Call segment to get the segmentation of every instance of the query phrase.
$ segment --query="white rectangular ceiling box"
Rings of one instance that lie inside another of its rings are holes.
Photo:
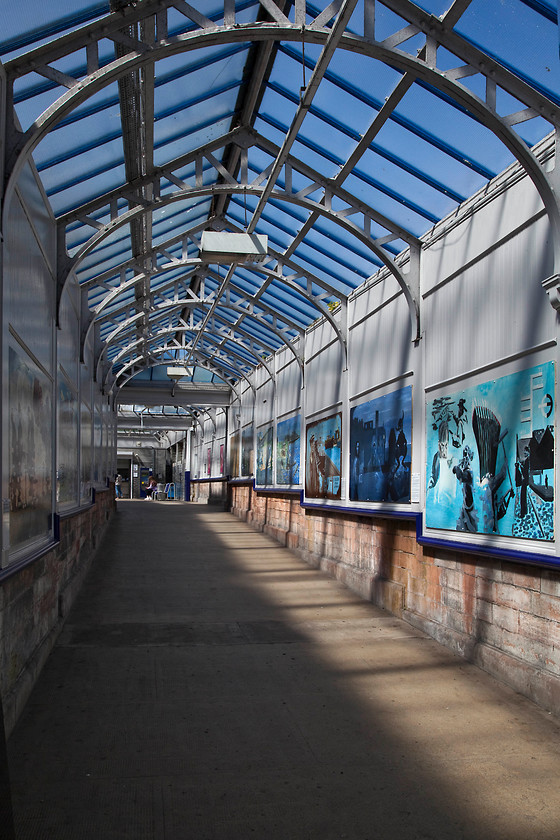
[[[250,262],[260,262],[266,258],[268,247],[268,237],[264,235],[244,233],[232,233],[220,231],[204,231],[202,235],[201,248],[201,258],[206,262],[217,263]]]

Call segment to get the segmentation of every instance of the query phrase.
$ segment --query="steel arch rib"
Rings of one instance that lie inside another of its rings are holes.
[[[299,205],[311,212],[314,211],[338,225],[356,237],[379,258],[396,279],[404,294],[410,309],[413,335],[419,339],[419,315],[418,292],[411,290],[405,276],[395,262],[372,240],[350,221],[331,211],[321,203],[297,195],[274,191],[271,196],[276,200],[280,200]],[[122,214],[93,236],[68,265],[67,276],[77,269],[80,262],[106,238],[118,228],[127,224],[132,220],[148,212],[183,200],[187,197],[197,197],[205,195],[231,194],[233,193],[262,195],[266,188],[261,186],[249,188],[241,184],[216,184],[202,187],[179,191],[152,203],[150,207],[138,206]],[[333,295],[339,296],[338,292],[333,288]],[[199,260],[196,265],[202,265]]]
[[[182,35],[146,48],[141,54],[133,53],[115,61],[76,84],[40,116],[27,132],[23,133],[8,156],[5,212],[20,172],[35,147],[54,125],[78,105],[110,83],[144,64],[161,60],[174,54],[225,43],[234,43],[247,40],[260,41],[273,40],[300,41],[303,29],[308,43],[324,45],[331,30],[291,24],[269,22],[212,28]],[[459,84],[448,71],[444,72],[411,55],[391,47],[346,33],[340,39],[339,48],[359,53],[381,61],[427,82],[462,105],[504,143],[532,179],[542,199],[550,219],[554,242],[555,270],[560,270],[560,212],[554,191],[544,171],[535,157],[506,122],[481,99]],[[438,30],[441,21],[410,4],[396,1],[390,4],[399,15],[410,20],[421,30],[425,28],[427,40],[436,37],[429,32],[438,31],[439,37],[437,44],[448,48],[460,59],[462,39],[454,33]],[[411,316],[418,334],[419,302],[399,271],[396,276],[411,309]],[[547,118],[555,125],[560,122],[558,108],[544,97],[531,89],[533,100],[544,103],[539,110],[546,110]],[[481,61],[492,61],[483,53],[475,51]],[[11,75],[11,62],[6,63],[7,76]],[[387,264],[385,253],[377,255]],[[498,79],[498,83],[508,91],[508,86]],[[480,66],[476,71],[486,75]],[[395,268],[388,266],[393,274]]]
[[[105,342],[99,358],[101,360],[108,350],[112,346],[125,336],[127,331],[133,330],[137,319],[141,314],[141,312],[116,327]],[[250,340],[261,345],[272,354],[274,348],[252,335],[250,331],[240,326],[239,322],[229,323],[220,314],[212,316],[226,327],[244,335]],[[275,326],[268,324],[263,325],[272,333],[291,351],[298,366],[302,370],[304,365],[287,338]],[[160,307],[159,313],[163,316],[168,316],[174,312],[184,309],[185,303],[179,302]],[[191,330],[195,331],[197,326],[177,324],[169,330],[178,332]],[[238,305],[227,307],[243,315],[252,315],[246,309]],[[127,346],[132,346],[137,342],[132,342]],[[254,354],[251,349],[247,348],[249,353]],[[158,336],[168,331],[163,330]],[[122,353],[127,351],[124,347]],[[118,356],[113,362],[117,362]]]
[[[216,336],[212,335],[207,335],[205,340],[212,341],[217,345],[221,345],[224,340],[238,346],[255,359],[257,363],[263,363],[272,378],[272,375],[263,361],[257,354],[254,348],[247,346],[241,339],[230,336],[217,334]],[[147,340],[154,342],[167,336],[172,336],[178,333],[197,332],[197,326],[178,324],[160,331]],[[146,339],[142,337],[128,343],[111,362],[112,365],[116,364],[136,347],[144,343]],[[111,339],[105,343],[97,364],[101,364],[103,357],[111,345]],[[250,335],[244,330],[232,324],[229,328],[250,338]],[[248,362],[242,355],[231,350],[231,354],[236,356],[242,361]],[[158,348],[156,352],[158,352],[170,349],[171,345],[166,343],[164,347]],[[273,353],[272,348],[268,348],[264,342],[255,342],[262,344],[263,347]],[[117,329],[111,338],[114,340],[117,336]],[[218,317],[218,319],[224,323],[224,327],[228,324]],[[150,352],[152,355],[154,351],[153,347]],[[238,371],[241,376],[241,371],[235,366]]]
[[[248,354],[254,358],[256,364],[262,364],[267,371],[271,380],[274,380],[274,376],[267,364],[265,360],[257,356],[256,352],[238,339],[226,337],[227,341],[232,344],[238,346]],[[160,331],[154,339],[164,338],[167,336],[171,337],[175,335],[179,332],[191,332],[193,328],[186,326],[176,326]],[[138,339],[126,347],[113,361],[113,363],[118,362],[119,358],[130,352],[137,346],[143,343],[145,339]],[[160,347],[151,349],[150,355],[163,353],[170,349],[173,345],[164,344]],[[214,363],[220,361],[220,356],[215,356],[201,349],[200,355],[209,361],[215,359]],[[222,349],[219,336],[207,335],[205,340],[215,343],[217,349]],[[247,365],[252,364],[239,353],[230,349],[229,354]],[[240,378],[245,376],[241,368],[232,361],[230,364],[238,373]],[[226,356],[228,351],[222,350],[223,354]],[[115,377],[118,378],[119,374],[118,372]]]
[[[303,362],[296,352],[290,340],[274,325],[266,323],[264,326],[280,340],[292,354],[299,368],[303,370]],[[157,311],[161,313],[171,312],[183,309],[190,304],[203,303],[185,298],[185,299],[157,305]],[[138,312],[116,327],[106,343],[107,348],[123,329],[128,329],[144,313]],[[98,317],[103,311],[105,301],[97,309],[90,319],[83,340],[85,342]],[[242,315],[256,318],[255,314],[240,304],[230,304],[224,304],[227,308],[232,309]],[[320,313],[326,316],[337,334],[340,338],[340,330],[333,320],[331,313],[321,307],[319,303],[315,301],[314,305]],[[229,324],[230,329],[237,329],[251,338],[251,334],[247,330],[243,330],[234,324]],[[271,313],[270,308],[257,301],[255,306]],[[280,280],[276,273],[269,269],[265,272]],[[291,321],[287,315],[284,319],[281,315],[280,320]],[[293,326],[294,330],[301,333],[301,328]],[[115,299],[117,295],[110,294],[111,301]],[[303,290],[297,290],[305,297]],[[251,300],[246,297],[247,302]]]
[[[112,62],[74,85],[70,90],[49,107],[21,137],[8,157],[6,170],[8,175],[7,194],[32,151],[49,130],[69,112],[113,81],[147,63],[156,62],[174,54],[210,46],[248,41],[301,41],[303,28],[307,42],[323,46],[331,30],[291,25],[259,23],[221,27],[189,33],[149,47],[142,54],[132,53]],[[488,108],[483,101],[442,72],[400,50],[383,46],[383,42],[372,42],[360,36],[344,33],[338,47],[374,58],[423,79],[458,101],[501,138],[523,165],[526,156],[519,157],[517,153],[522,151],[522,142],[497,115]],[[392,1],[384,5],[392,6],[398,15],[410,19],[421,29],[434,29],[442,21],[410,4]],[[457,45],[464,43],[457,34],[441,30],[440,43],[460,58]],[[534,96],[544,103],[541,108],[545,108],[558,119],[558,110],[552,102],[532,89]],[[478,55],[481,61],[491,62],[492,58],[465,43],[465,48]],[[24,63],[22,58],[5,64],[8,80],[12,77],[11,67]],[[519,85],[520,79],[509,74]]]
[[[150,355],[149,364],[141,357],[137,357],[121,370],[114,380],[111,387],[111,394],[116,388],[117,392],[140,372],[147,369],[161,364],[161,360],[158,356],[158,352]],[[199,360],[202,367],[206,367],[211,370],[222,379],[226,381],[227,384],[238,397],[236,383],[230,381],[231,374],[226,372],[224,368],[214,364],[207,359],[205,354],[195,351],[194,356]],[[118,382],[119,375],[123,375],[127,369],[137,367],[137,369],[130,372],[123,382]],[[240,378],[245,380],[253,392],[255,388],[245,373],[240,373]],[[161,353],[162,355],[167,351],[162,349]]]
[[[126,370],[135,365],[145,358],[143,354],[139,354],[129,359],[115,375],[116,383]],[[149,358],[159,357],[173,349],[173,344],[164,344],[164,345],[150,348]],[[235,371],[239,378],[245,377],[247,375],[235,361],[228,359],[227,364]],[[143,344],[145,340],[142,338],[134,342],[121,353],[121,355],[127,354],[135,351],[139,345]],[[206,362],[216,358],[201,350],[200,355]],[[226,375],[225,368],[225,359],[224,366],[220,368],[222,378]],[[170,330],[166,331],[170,336],[176,333],[178,330]],[[246,362],[248,367],[250,363]],[[216,361],[220,361],[219,357]],[[230,372],[227,376],[231,376]]]

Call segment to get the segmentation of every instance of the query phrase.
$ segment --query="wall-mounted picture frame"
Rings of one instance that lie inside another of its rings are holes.
[[[431,396],[426,405],[426,499],[425,528],[524,540],[554,541],[555,433],[555,370],[553,360],[533,367],[459,390]]]
[[[408,386],[352,407],[350,415],[350,468],[349,497],[351,501],[387,502],[407,505],[411,499],[412,390],[412,386]]]
[[[291,486],[300,484],[301,425],[301,415],[298,414],[278,422],[277,427],[276,462],[276,484],[283,486]]]
[[[342,475],[342,415],[340,411],[325,418],[306,424],[306,456],[305,495],[309,498],[341,499]]]

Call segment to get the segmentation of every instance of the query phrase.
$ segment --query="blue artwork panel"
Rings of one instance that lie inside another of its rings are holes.
[[[412,434],[412,386],[399,390],[359,405],[351,410],[350,431],[350,500],[363,501],[410,503],[411,458],[410,445]]]
[[[273,429],[272,426],[264,429],[257,430],[257,453],[256,476],[256,483],[260,485],[271,485],[273,481],[272,469],[273,457]]]
[[[277,458],[276,462],[277,472],[277,485],[289,485],[300,484],[300,461],[301,419],[300,414],[277,423]]]
[[[341,499],[341,465],[342,417],[341,412],[321,420],[310,423],[306,428],[306,460],[305,493],[308,498],[320,498]]]
[[[553,361],[433,400],[427,404],[427,431],[426,526],[434,528],[550,541],[554,539],[554,483],[555,376]]]

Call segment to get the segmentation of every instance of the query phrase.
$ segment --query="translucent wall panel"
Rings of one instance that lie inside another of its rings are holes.
[[[531,181],[526,177],[506,190],[499,190],[490,201],[481,196],[479,208],[461,223],[454,226],[448,225],[449,229],[444,236],[437,239],[426,249],[422,252],[421,273],[423,295],[429,293],[448,278],[472,263],[481,259],[499,243],[505,244],[516,230],[521,231],[529,221],[544,213],[543,204]],[[551,260],[550,244],[543,250],[534,250],[535,269],[543,259]],[[476,206],[475,198],[472,206]]]
[[[6,229],[4,255],[5,316],[13,329],[49,374],[53,374],[52,367],[53,328],[55,284],[35,235],[18,197],[14,196],[10,206],[10,217]]]
[[[52,503],[52,474],[54,433],[52,410],[52,380],[15,341],[9,348],[9,436],[10,544],[12,549],[37,539],[46,537],[50,530],[50,518]]]
[[[59,323],[60,329],[56,332],[58,361],[74,388],[78,389],[79,339],[79,322],[78,313],[74,303],[74,296],[68,288],[62,295],[59,311]]]
[[[272,381],[269,379],[265,382],[256,390],[255,405],[255,425],[260,426],[264,423],[269,423],[273,421],[274,417],[274,386]]]
[[[57,448],[57,502],[60,507],[78,505],[78,490],[79,482],[78,477],[79,433],[79,401],[75,391],[61,371],[59,371],[57,394],[57,417],[58,421]]]
[[[81,465],[80,497],[82,502],[86,502],[90,500],[91,496],[92,472],[92,412],[90,408],[82,402],[81,405],[81,427],[80,431]]]
[[[383,383],[404,375],[411,367],[414,348],[412,340],[410,315],[404,296],[399,294],[380,308],[377,302],[377,289],[373,288],[368,292],[361,295],[354,310],[355,314],[360,316],[356,325],[349,330],[349,351],[350,397],[357,396]],[[362,313],[375,313],[367,317]]]
[[[45,203],[44,195],[37,185],[36,175],[28,163],[23,169],[19,181],[19,188],[25,196],[26,209],[33,226],[36,236],[50,271],[54,274],[56,263],[56,234],[52,213]]]
[[[102,455],[101,449],[102,441],[102,422],[99,407],[96,406],[93,413],[93,420],[94,424],[93,429],[93,482],[95,486],[99,486],[102,483],[104,483],[104,479],[101,467]]]
[[[276,409],[279,417],[300,407],[301,401],[301,375],[300,370],[295,360],[290,362],[285,367],[278,369],[277,378]]]

